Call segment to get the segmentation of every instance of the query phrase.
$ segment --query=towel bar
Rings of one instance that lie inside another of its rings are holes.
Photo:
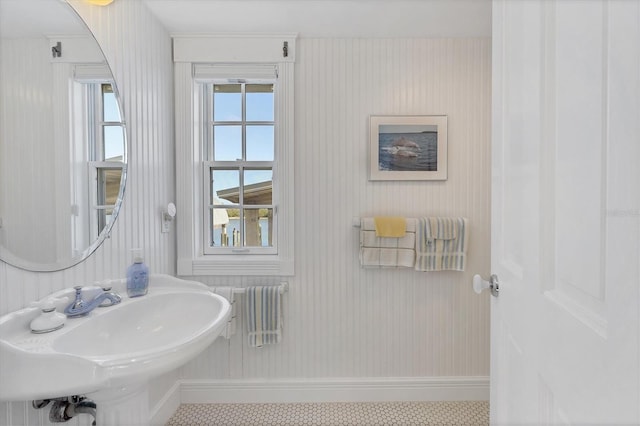
[[[286,293],[288,290],[288,282],[281,282],[279,286],[279,293],[282,294]],[[246,292],[246,288],[239,287],[237,288],[233,288],[233,293],[236,294],[245,294]]]

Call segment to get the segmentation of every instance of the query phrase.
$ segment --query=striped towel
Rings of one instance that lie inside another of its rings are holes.
[[[466,218],[452,218],[432,217],[430,218],[419,218],[417,222],[416,239],[416,257],[415,270],[422,271],[436,271],[447,270],[464,271],[466,262],[466,252],[468,244],[469,233],[468,222]]]
[[[260,347],[266,344],[272,344],[279,343],[281,339],[282,329],[281,302],[281,298],[279,286],[257,286],[253,287],[247,287],[245,295],[245,306],[248,330],[248,342],[250,347]]]

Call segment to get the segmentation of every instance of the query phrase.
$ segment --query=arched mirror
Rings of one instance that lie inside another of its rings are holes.
[[[14,266],[35,271],[52,271],[67,268],[83,260],[95,250],[108,235],[120,209],[126,175],[126,132],[113,77],[101,49],[82,20],[66,2],[55,0],[0,0],[0,259]]]

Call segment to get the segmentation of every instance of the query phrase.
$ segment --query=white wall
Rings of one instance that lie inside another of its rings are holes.
[[[43,38],[23,38],[19,39],[2,39],[0,49],[6,57],[13,60],[0,60],[0,94],[0,139],[12,142],[0,144],[0,181],[2,185],[0,192],[0,216],[2,223],[0,230],[0,242],[11,247],[13,254],[43,263],[54,263],[56,259],[56,234],[50,232],[56,226],[56,215],[42,213],[55,211],[58,201],[55,196],[59,177],[54,174],[51,165],[57,151],[52,134],[54,125],[53,70],[50,58],[49,40]],[[16,158],[31,158],[31,163],[23,164]],[[40,195],[36,197],[25,197],[24,193]],[[34,219],[26,221],[25,216]],[[49,233],[48,238],[42,238]]]
[[[173,151],[172,98],[173,88],[170,39],[166,31],[139,1],[118,1],[105,8],[92,7],[79,0],[72,0],[72,4],[87,22],[101,44],[110,63],[123,100],[130,146],[129,173],[123,207],[109,239],[87,260],[72,268],[54,273],[33,273],[17,269],[0,262],[0,315],[17,309],[56,290],[78,284],[85,284],[110,277],[124,277],[126,268],[130,262],[129,248],[144,247],[146,259],[152,272],[175,274],[175,233],[160,234],[161,208],[175,198]],[[35,411],[26,403],[0,403],[0,425],[34,425],[47,424],[48,410]],[[175,381],[176,374],[172,373],[155,381],[151,387],[150,398],[152,406]]]
[[[289,280],[290,291],[285,296],[284,338],[281,344],[260,349],[249,348],[242,332],[229,341],[218,339],[205,353],[182,369],[181,375],[186,381],[247,380],[309,380],[379,378],[434,378],[466,376],[489,376],[489,314],[488,295],[476,296],[471,287],[472,274],[489,274],[490,172],[490,39],[305,39],[298,41],[296,72],[296,137],[295,148],[296,276],[272,278],[195,277],[211,285],[242,285]],[[358,229],[352,226],[352,216],[388,215],[415,217],[429,215],[467,216],[472,227],[467,272],[418,273],[412,270],[363,270],[358,263]],[[447,114],[449,129],[449,179],[445,182],[369,182],[367,176],[368,152],[368,118],[370,114],[407,115]]]

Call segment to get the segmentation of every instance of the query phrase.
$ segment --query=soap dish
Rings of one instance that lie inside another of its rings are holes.
[[[30,323],[31,332],[37,334],[49,333],[58,330],[64,326],[66,319],[66,315],[56,312],[55,306],[47,306],[42,308],[42,313]]]

